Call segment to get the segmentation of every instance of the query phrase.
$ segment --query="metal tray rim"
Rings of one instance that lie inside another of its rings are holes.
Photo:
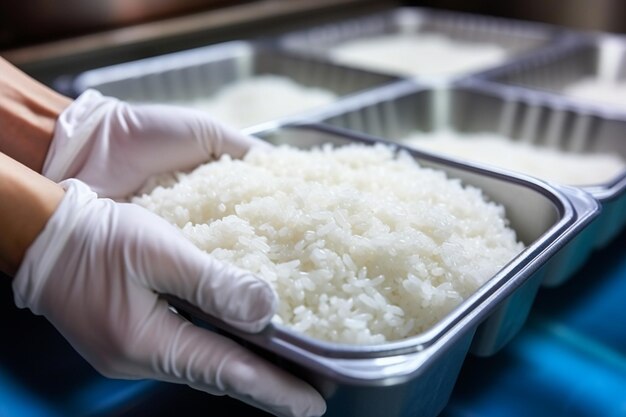
[[[208,62],[217,58],[231,57],[236,54],[242,54],[253,55],[256,46],[254,42],[247,40],[236,40],[184,50],[162,55],[139,59],[89,70],[78,74],[72,82],[74,93],[79,92],[98,84],[119,81],[134,77],[187,67],[191,64],[199,64]]]
[[[478,172],[490,176],[498,176],[534,189],[552,201],[560,212],[560,219],[476,292],[430,329],[423,333],[404,340],[377,345],[356,346],[319,341],[305,335],[296,334],[283,326],[271,324],[261,333],[256,335],[245,334],[205,315],[199,314],[206,321],[266,350],[287,354],[290,359],[305,365],[315,363],[317,371],[333,374],[354,382],[351,366],[355,364],[371,364],[384,357],[396,356],[407,357],[413,362],[421,364],[434,360],[438,347],[450,338],[457,338],[479,324],[503,300],[510,295],[576,234],[598,214],[600,209],[596,201],[585,193],[584,202],[575,207],[563,189],[524,175],[512,175],[506,171],[496,172],[453,162],[434,156],[406,149],[419,157]],[[345,132],[319,124],[282,125],[278,128],[312,129],[341,135],[364,143],[380,142],[393,144],[363,135]],[[407,367],[395,376],[399,381],[413,378],[419,367]],[[384,377],[379,373],[359,382],[365,384],[377,384],[390,380],[387,372]],[[174,304],[186,310],[189,306],[174,300]]]

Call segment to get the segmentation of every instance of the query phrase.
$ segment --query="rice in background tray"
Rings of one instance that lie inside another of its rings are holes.
[[[564,94],[580,99],[601,103],[605,103],[617,106],[626,110],[626,80],[605,80],[594,77],[587,77],[567,85],[563,90]]]
[[[400,140],[404,144],[419,149],[438,152],[444,155],[456,157],[467,160],[489,164],[535,176],[542,179],[570,185],[584,186],[608,182],[620,175],[626,168],[626,161],[616,153],[581,153],[569,152],[514,140],[505,136],[492,133],[472,134],[462,133],[446,129],[428,133],[416,132]]]
[[[303,86],[287,77],[272,75],[259,75],[232,82],[226,85],[213,95],[168,102],[205,111],[222,122],[240,129],[288,116],[301,112],[332,103],[337,99],[337,95],[331,91],[321,88]]]
[[[343,64],[356,66],[367,70],[389,72],[411,76],[428,76],[433,77],[462,75],[467,73],[503,63],[507,57],[507,50],[502,46],[494,43],[480,42],[466,42],[440,34],[418,33],[397,33],[352,40],[331,48],[328,56],[335,61]]]

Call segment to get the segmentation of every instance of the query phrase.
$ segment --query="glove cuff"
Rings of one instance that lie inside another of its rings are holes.
[[[42,172],[44,176],[56,182],[76,176],[84,164],[90,149],[93,145],[89,143],[92,138],[97,137],[93,133],[100,123],[101,119],[105,117],[110,108],[118,103],[117,99],[103,96],[96,90],[89,89],[83,93],[68,107],[61,113],[55,126],[54,136],[44,162]]]
[[[64,248],[69,237],[80,218],[81,212],[88,202],[98,197],[87,185],[77,180],[71,179],[59,183],[65,190],[65,194],[60,204],[48,221],[42,231],[27,250],[19,269],[12,282],[15,304],[20,308],[29,308],[36,314],[40,314],[38,306],[41,293]]]

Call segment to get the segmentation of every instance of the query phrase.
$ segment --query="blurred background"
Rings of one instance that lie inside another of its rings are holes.
[[[578,29],[622,32],[626,30],[626,5],[621,0],[562,0],[554,3],[536,0],[512,0],[505,3],[494,0],[473,1],[451,0],[428,0],[399,2],[362,0],[311,3],[303,0],[263,0],[259,1],[225,0],[180,0],[175,2],[166,0],[97,0],[86,3],[78,0],[32,0],[27,2],[3,2],[0,8],[2,19],[0,34],[0,48],[6,50],[130,26],[211,12],[220,14],[227,10],[240,13],[240,23],[247,23],[260,29],[266,29],[263,19],[289,12],[308,10],[305,17],[308,22],[311,15],[308,11],[332,8],[362,8],[375,5],[382,7],[403,4],[446,9],[552,23]],[[267,9],[267,14],[253,16],[250,11]]]

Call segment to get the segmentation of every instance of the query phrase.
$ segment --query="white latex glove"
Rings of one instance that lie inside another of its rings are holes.
[[[77,178],[89,185],[99,196],[120,199],[134,193],[153,175],[175,171],[184,171],[225,154],[240,158],[253,146],[271,147],[267,142],[245,135],[214,120],[206,112],[176,106],[160,105],[132,105],[114,98],[103,96],[95,90],[87,90],[70,105],[58,118],[53,138],[42,171],[43,175],[57,182],[70,178]]]
[[[269,363],[229,339],[195,326],[172,312],[156,292],[171,294],[195,304],[205,311],[244,331],[258,332],[269,322],[276,308],[276,297],[270,286],[247,272],[217,261],[191,244],[175,227],[139,206],[99,198],[81,181],[69,180],[62,183],[66,191],[64,198],[44,229],[27,251],[13,283],[16,304],[46,317],[85,359],[104,375],[117,378],[149,378],[187,384],[194,388],[216,394],[226,394],[278,415],[297,416],[322,415],[325,410],[324,400],[312,387]]]

